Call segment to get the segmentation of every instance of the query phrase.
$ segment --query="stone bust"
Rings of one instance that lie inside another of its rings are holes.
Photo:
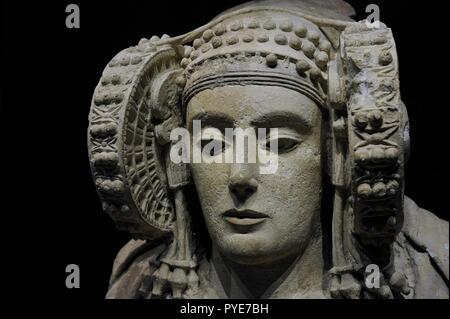
[[[397,54],[391,30],[382,24],[376,27],[350,19],[353,9],[341,0],[322,0],[278,1],[267,0],[252,2],[230,9],[196,30],[174,38],[154,36],[118,53],[107,66],[95,91],[91,107],[88,144],[93,177],[105,210],[122,230],[129,232],[135,238],[118,253],[106,298],[448,298],[448,223],[420,208],[404,194],[404,166],[408,156],[409,142],[407,110],[400,97]],[[191,134],[190,147],[202,150],[206,142],[216,142],[219,149],[202,155],[212,158],[234,152],[223,131],[227,128],[257,129],[276,128],[278,134],[267,134],[257,146],[271,151],[268,143],[276,139],[277,171],[271,174],[260,174],[258,162],[174,162],[170,156],[175,143],[170,134],[180,126]],[[192,123],[200,120],[203,128],[196,133]],[[377,272],[377,284],[369,285],[373,271]],[[205,136],[201,134],[207,129],[214,134]]]

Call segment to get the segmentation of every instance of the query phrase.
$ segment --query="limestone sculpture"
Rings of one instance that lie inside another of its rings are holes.
[[[266,1],[247,3],[227,11],[196,30],[174,38],[154,36],[118,53],[106,67],[94,94],[89,120],[88,145],[93,177],[105,210],[122,230],[129,232],[135,238],[118,253],[106,298],[448,298],[448,223],[415,205],[404,193],[404,166],[408,156],[409,139],[407,110],[400,97],[397,54],[391,30],[382,24],[377,28],[349,19],[353,9],[341,0]],[[168,156],[175,142],[169,137],[175,128],[183,127],[191,132],[194,119],[219,132],[217,138],[225,153],[228,146],[222,136],[224,128],[278,128],[278,171],[273,174],[259,174],[255,163],[176,163]],[[379,270],[379,285],[367,285],[368,269]]]

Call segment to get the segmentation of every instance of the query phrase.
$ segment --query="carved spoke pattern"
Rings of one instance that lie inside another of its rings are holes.
[[[170,48],[158,48],[148,42],[121,51],[107,66],[95,91],[91,107],[88,140],[89,152],[94,179],[105,210],[115,221],[119,229],[129,231],[135,238],[152,239],[171,233],[174,219],[174,211],[165,180],[164,161],[159,152],[151,122],[150,89],[154,80],[162,70],[178,63]]]
[[[143,96],[146,96],[145,89],[139,85],[136,91],[140,91],[143,94],[137,94],[141,97],[141,101],[133,101],[132,105],[126,115],[126,128],[124,134],[124,144],[125,158],[127,171],[133,197],[139,206],[145,218],[154,221],[160,228],[169,228],[173,220],[173,212],[170,201],[166,195],[165,185],[162,185],[160,177],[163,173],[160,169],[162,165],[158,156],[158,151],[152,125],[149,124],[150,108]]]

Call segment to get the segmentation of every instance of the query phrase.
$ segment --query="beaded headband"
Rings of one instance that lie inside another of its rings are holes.
[[[404,165],[409,143],[407,113],[400,96],[396,49],[391,30],[383,25],[375,29],[370,28],[363,22],[340,21],[303,12],[297,8],[284,8],[277,5],[272,7],[251,6],[223,14],[206,25],[178,37],[152,37],[118,53],[107,66],[95,91],[91,106],[89,133],[89,152],[93,176],[105,210],[114,220],[120,229],[127,230],[136,238],[151,240],[173,239],[154,277],[152,295],[161,295],[166,283],[170,283],[174,298],[180,298],[185,289],[199,285],[195,272],[196,262],[186,201],[183,188],[191,182],[186,164],[175,164],[167,159],[171,130],[184,124],[182,109],[194,95],[203,90],[224,85],[278,85],[300,91],[320,105],[328,107],[330,163],[329,172],[335,189],[332,226],[333,266],[330,292],[334,296],[350,295],[359,297],[361,289],[358,281],[365,266],[374,262],[369,250],[360,249],[360,245],[382,249],[389,256],[395,239],[403,224]],[[386,276],[393,269],[384,268]]]
[[[186,105],[192,96],[204,89],[233,84],[277,85],[296,90],[309,97],[321,106],[325,104],[327,85],[327,64],[333,54],[331,44],[317,26],[303,18],[296,16],[286,17],[286,13],[272,16],[269,20],[263,13],[256,15],[254,13],[237,15],[221,22],[204,31],[202,35],[194,40],[192,47],[186,46],[184,52],[184,57],[180,63],[184,70],[185,79],[183,97],[183,104]]]

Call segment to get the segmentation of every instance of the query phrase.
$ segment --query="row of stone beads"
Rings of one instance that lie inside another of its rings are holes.
[[[400,186],[397,180],[392,180],[385,182],[382,181],[377,182],[372,185],[368,183],[363,183],[357,186],[357,192],[358,196],[366,199],[371,198],[382,198],[386,196],[394,196],[399,190]]]
[[[133,47],[128,48],[123,51],[108,64],[109,68],[111,68],[111,73],[103,75],[100,82],[103,87],[119,85],[124,81],[119,74],[124,72],[116,68],[125,67],[137,67],[143,60],[142,56],[143,54],[157,51],[157,41],[164,40],[170,38],[166,33],[161,38],[157,36],[153,36],[149,39],[143,38],[139,41],[138,45]],[[117,92],[113,94],[109,93],[97,94],[94,99],[95,106],[106,105],[114,103],[119,104],[123,98],[123,94]],[[117,73],[113,72],[113,71],[117,69]]]
[[[307,58],[314,58],[315,66],[312,65],[304,60],[297,65],[297,71],[302,74],[311,68],[314,75],[320,75],[321,71],[326,71],[328,60],[329,60],[328,55],[323,51],[317,50],[311,42],[303,42],[303,44],[296,47],[298,50],[302,50]],[[181,66],[185,68],[200,55],[199,50],[195,50],[189,46],[185,51],[185,57],[181,62]],[[275,54],[270,54],[266,56],[266,62],[269,67],[276,67],[277,63],[277,59]],[[216,48],[222,45],[223,40],[218,37],[212,38],[212,47]],[[233,36],[227,39],[227,44],[231,45],[238,42],[237,36]],[[287,40],[280,36],[278,40],[276,35],[275,38],[275,42],[281,45],[287,44]],[[246,37],[252,35],[243,35],[243,41],[247,42],[254,40]],[[198,48],[202,45],[197,42],[198,38],[194,43],[194,48]],[[208,51],[211,47],[204,46],[202,51],[204,52]],[[208,47],[208,50],[203,49]]]
[[[149,39],[143,37],[139,42],[137,46],[131,47],[125,50],[126,54],[121,55],[121,57],[117,59],[113,59],[109,64],[110,68],[116,67],[132,65],[138,64],[142,62],[142,54],[149,53],[157,51],[157,45],[156,45],[158,41],[163,40],[170,38],[166,33],[161,38],[157,36],[153,36]]]
[[[295,28],[293,24],[290,20],[286,20],[278,24],[278,28],[282,31],[286,33],[294,32],[298,37],[302,38],[306,38],[310,40],[314,45],[318,46],[320,41],[320,34],[317,30],[309,29],[303,24],[298,24]],[[265,30],[275,30],[277,27],[277,24],[272,20],[267,20],[263,22],[260,22],[256,20],[251,20],[246,26],[240,21],[235,22],[229,25],[229,30],[234,32],[239,31],[246,28],[249,29],[257,29],[261,28]],[[210,34],[214,34],[217,36],[221,36],[227,32],[227,27],[222,24],[217,24],[211,31],[213,32],[206,31]]]
[[[372,163],[377,164],[385,162],[394,162],[398,160],[400,153],[397,147],[391,146],[393,147],[384,148],[380,146],[369,148],[360,148],[355,151],[354,156],[356,162],[363,165],[365,164]]]
[[[286,21],[280,24],[280,30],[284,31],[279,33],[274,36],[274,42],[280,45],[287,45],[296,50],[302,50],[307,57],[311,59],[314,58],[317,65],[321,70],[325,70],[329,59],[329,53],[332,45],[325,39],[320,39],[320,33],[315,30],[308,30],[304,25],[300,25],[294,28],[292,22]],[[194,40],[193,44],[193,48],[185,52],[185,59],[181,64],[184,68],[193,60],[199,57],[202,51],[204,53],[212,49],[216,49],[223,45],[236,45],[240,40],[237,34],[232,34],[225,38],[220,37],[228,31],[222,23],[213,28],[204,31],[202,37]],[[243,32],[240,39],[246,44],[255,40],[261,43],[268,42],[269,38],[267,33],[261,32],[256,36],[249,32]],[[242,22],[235,22],[229,26],[230,31],[238,31],[244,28]],[[276,29],[276,25],[273,21],[269,20],[262,24],[262,27],[267,30]],[[255,20],[246,25],[248,29],[256,29],[260,27],[260,23]],[[286,35],[286,32],[295,32],[291,35]]]
[[[304,59],[299,59],[296,63],[296,71],[300,76],[305,77],[309,74],[309,76],[312,82],[315,83],[320,80],[324,80],[324,76],[322,72],[318,67]],[[265,57],[267,66],[273,68],[275,68],[278,64],[279,59],[276,54],[270,53]]]
[[[283,34],[278,34],[274,36],[274,42],[280,45],[287,45],[296,50],[302,50],[307,57],[311,59],[314,58],[316,63],[321,69],[325,69],[329,59],[328,53],[323,50],[329,50],[330,43],[324,40],[323,39],[318,48],[309,40],[302,40],[295,36],[290,36],[289,38]],[[225,41],[225,45],[233,45],[239,43],[239,37],[236,35],[232,35],[225,39],[215,36],[209,41],[206,42],[202,39],[196,39],[193,44],[193,49],[186,51],[184,58],[194,60],[200,55],[200,51],[204,53],[211,49],[219,48]],[[241,36],[243,43],[248,43],[255,40],[255,36],[250,33],[245,33]],[[256,41],[263,43],[269,41],[269,36],[266,34],[261,34],[256,36]],[[210,42],[210,45],[204,45]]]
[[[125,81],[123,77],[123,67],[133,67],[137,64],[141,63],[142,59],[136,52],[136,48],[132,47],[121,51],[108,65],[108,72],[105,71],[100,81],[100,86],[96,91],[94,95],[93,102],[95,107],[105,107],[119,104],[123,101],[124,97],[120,87]],[[93,139],[101,142],[102,147],[106,147],[108,144],[107,140],[117,135],[118,129],[118,125],[112,118],[108,121],[99,121],[98,123],[94,120],[89,129],[90,135]],[[118,155],[114,152],[101,152],[92,155],[92,163],[96,168],[104,170],[113,170],[116,166],[118,162]],[[119,188],[117,182],[108,184],[109,182],[104,183],[102,181],[97,184],[106,189],[114,189]]]

